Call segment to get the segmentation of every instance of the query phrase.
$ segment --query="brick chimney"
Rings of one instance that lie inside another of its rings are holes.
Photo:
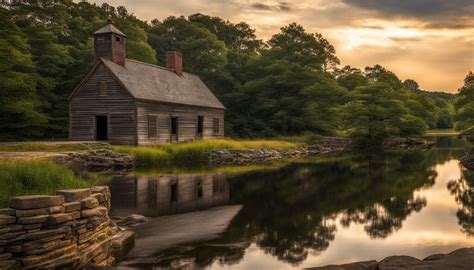
[[[177,75],[181,76],[183,75],[182,58],[182,54],[178,52],[174,51],[168,51],[166,54],[166,68],[167,68],[174,71]]]

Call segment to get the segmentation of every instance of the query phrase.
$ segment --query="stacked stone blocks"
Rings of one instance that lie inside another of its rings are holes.
[[[108,216],[108,212],[110,208],[110,192],[108,187],[94,187],[85,189],[63,190],[57,191],[57,195],[49,196],[41,195],[14,197],[10,202],[10,208],[0,209],[0,269],[34,269],[71,268],[80,268],[91,264],[98,265],[108,265],[112,259],[110,255],[110,248],[113,231],[112,224]]]

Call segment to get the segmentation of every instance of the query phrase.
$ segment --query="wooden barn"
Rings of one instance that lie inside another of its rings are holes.
[[[88,141],[92,140],[107,141],[113,144],[146,145],[224,137],[224,106],[213,94],[197,75],[183,72],[182,63],[182,54],[175,52],[166,52],[166,68],[125,58],[127,36],[114,26],[110,20],[105,26],[94,33],[94,42],[96,62],[85,77],[69,97],[69,140]]]

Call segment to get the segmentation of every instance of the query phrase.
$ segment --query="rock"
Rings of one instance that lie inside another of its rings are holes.
[[[6,246],[5,251],[6,251],[10,253],[21,253],[22,251],[22,246],[20,245],[9,245],[11,246]]]
[[[3,208],[5,209],[0,209],[0,215],[11,216],[15,216],[16,211],[14,209],[8,208]]]
[[[11,257],[12,259],[12,254],[10,253],[2,253],[4,254],[0,254],[0,261],[9,260]]]
[[[55,193],[58,195],[63,195],[65,199],[66,202],[72,202],[79,201],[88,197],[91,195],[91,189],[87,188],[85,189],[76,189],[60,190]]]
[[[408,256],[392,256],[386,258],[379,262],[378,267],[379,270],[395,270],[410,269],[414,266],[420,264],[421,260]]]
[[[15,238],[21,235],[25,234],[25,232],[23,231],[18,231],[20,232],[15,232],[5,233],[1,235],[0,236],[0,240],[7,240]]]
[[[83,218],[99,216],[103,216],[107,215],[108,209],[104,207],[98,207],[93,209],[83,210],[81,213],[81,217]]]
[[[0,215],[0,225],[4,225],[11,224],[16,222],[16,217],[8,215]]]
[[[69,203],[64,203],[63,206],[65,208],[65,212],[67,213],[71,212],[80,211],[81,209],[81,202],[67,202]]]
[[[42,223],[47,219],[48,215],[40,215],[38,216],[34,216],[30,217],[20,218],[18,220],[18,224],[29,224],[38,223]]]
[[[64,203],[64,196],[57,196],[37,195],[33,195],[31,196],[25,196],[15,197],[11,199],[10,204],[10,208],[18,210],[26,210],[42,208],[50,207],[55,206],[59,206]]]
[[[63,214],[58,214],[50,215],[48,216],[44,223],[46,226],[60,224],[65,222],[70,221],[73,219],[71,214],[65,213],[61,213]]]
[[[96,199],[97,199],[98,202],[101,203],[105,202],[106,198],[105,200],[105,195],[101,193],[97,193],[93,194],[90,196]]]
[[[111,253],[114,258],[119,261],[123,259],[128,252],[134,247],[135,241],[135,233],[131,231],[122,231],[117,234],[112,238],[111,245]]]
[[[373,260],[371,261],[359,262],[347,264],[339,265],[331,265],[320,267],[306,268],[304,269],[313,270],[378,270],[378,265],[377,261]]]
[[[0,269],[10,269],[14,268],[15,264],[16,264],[16,260],[7,260],[3,261],[0,261]]]
[[[57,257],[59,257],[65,254],[74,252],[77,248],[77,244],[71,244],[71,245],[61,248],[45,254],[39,255],[26,256],[21,259],[22,262],[24,266],[33,266],[50,259]]]
[[[59,162],[65,163],[72,167],[82,171],[83,170],[93,172],[114,172],[119,173],[124,172],[128,172],[134,169],[135,165],[134,161],[128,154],[115,152],[111,150],[107,149],[102,149],[98,150],[94,150],[83,152],[72,152],[65,156],[56,157]]]
[[[47,230],[43,230],[39,232],[25,234],[25,240],[30,241],[32,241],[45,238],[48,237],[58,235],[67,234],[71,233],[71,228],[69,227],[60,227],[62,228]]]
[[[29,210],[16,210],[16,216],[19,218],[37,216],[42,215],[46,215],[51,214],[64,212],[64,207],[62,206],[52,206],[54,207],[41,208]]]
[[[421,138],[392,138],[385,140],[383,143],[383,148],[388,149],[415,149],[426,148],[430,148],[436,145],[435,142],[425,140]]]
[[[466,168],[470,170],[474,170],[474,148],[470,148],[461,159],[461,164]]]
[[[100,205],[98,200],[94,197],[89,197],[82,200],[81,201],[81,206],[84,210],[84,208],[88,209],[92,209],[98,207]]]

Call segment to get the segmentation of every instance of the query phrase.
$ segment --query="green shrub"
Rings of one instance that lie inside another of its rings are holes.
[[[7,205],[10,198],[15,196],[39,194],[53,194],[56,190],[64,188],[80,188],[90,186],[94,184],[76,176],[68,167],[56,163],[50,160],[42,159],[0,159],[0,205],[3,207]]]
[[[279,140],[241,140],[243,141],[228,139],[214,139],[210,140],[206,140],[186,142],[174,144],[167,144],[155,146],[113,146],[113,150],[130,154],[133,157],[142,165],[147,166],[151,166],[163,164],[178,163],[191,163],[196,162],[201,163],[206,160],[210,151],[221,149],[282,149],[297,148],[300,144]]]

